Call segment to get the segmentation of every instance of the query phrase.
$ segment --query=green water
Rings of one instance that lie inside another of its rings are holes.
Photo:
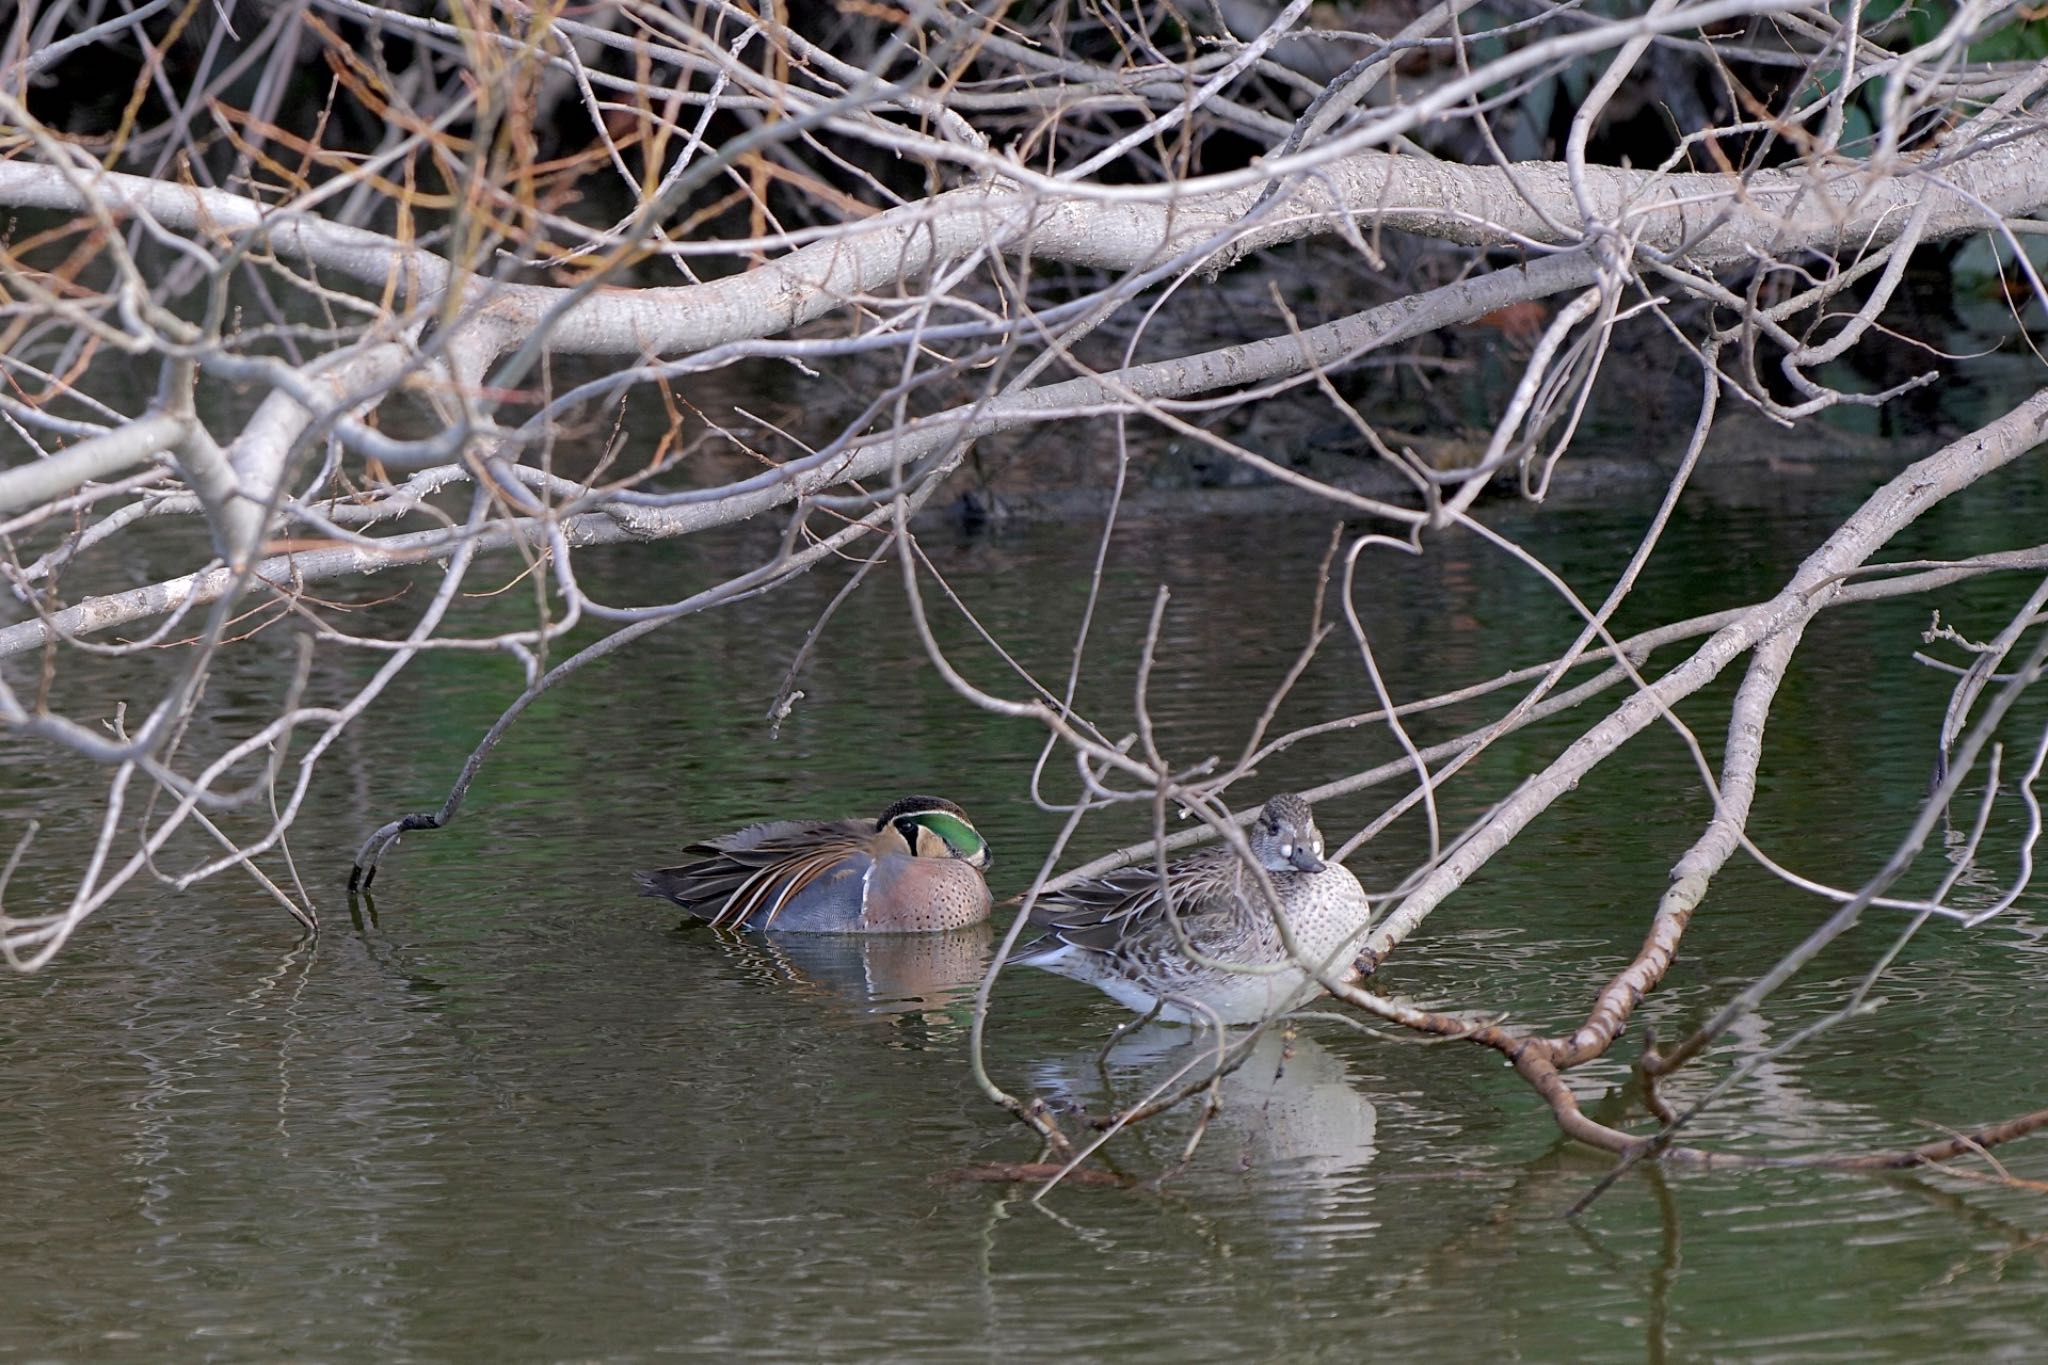
[[[725,941],[630,893],[629,875],[696,837],[771,814],[870,814],[899,793],[934,790],[964,803],[995,848],[999,897],[1025,885],[1060,821],[1027,800],[1039,732],[968,708],[922,659],[892,572],[877,574],[834,619],[776,741],[762,718],[806,629],[845,578],[833,568],[773,596],[675,625],[534,710],[495,757],[455,827],[406,839],[355,916],[339,891],[356,841],[385,818],[438,802],[466,752],[518,685],[510,663],[461,653],[423,659],[334,753],[291,842],[327,927],[308,943],[246,879],[125,894],[41,976],[0,981],[2,1355],[17,1359],[638,1360],[680,1355],[798,1359],[1927,1359],[2037,1356],[2048,1324],[2048,1205],[2041,1196],[1942,1173],[1876,1178],[1807,1171],[1633,1173],[1576,1223],[1561,1216],[1608,1164],[1558,1142],[1550,1115],[1493,1054],[1310,1023],[1232,1076],[1194,1164],[1158,1191],[1070,1186],[1033,1205],[1027,1188],[951,1182],[948,1173],[1037,1151],[968,1079],[966,987],[979,975],[986,937],[893,943]],[[1977,932],[1930,928],[1885,980],[1883,1009],[1761,1069],[1699,1123],[1699,1144],[1772,1153],[1893,1147],[2048,1104],[2044,896]],[[1381,987],[1438,1005],[1510,1010],[1521,1025],[1567,1030],[1627,956],[1708,803],[1684,747],[1663,730],[1642,736],[1439,911],[1380,975]],[[1152,699],[1162,745],[1179,762],[1232,753],[1303,639],[1324,517],[1134,526],[1114,555],[1083,698],[1113,737],[1129,731],[1134,645],[1160,582],[1173,590]],[[1926,620],[1922,605],[1861,608],[1816,626],[1776,714],[1755,837],[1808,875],[1853,885],[1882,861],[1923,791],[1946,682],[1905,662]],[[1568,639],[1573,619],[1528,574],[1471,538],[1447,538],[1424,560],[1374,559],[1360,602],[1393,688],[1409,698],[1488,676]],[[1683,513],[1628,622],[1730,605],[1769,592],[1879,474],[1808,490],[1709,489]],[[1072,1111],[1132,1095],[1185,1060],[1185,1031],[1150,1030],[1095,1067],[1118,1008],[1073,982],[1016,972],[1000,982],[987,1055],[998,1081]],[[1816,924],[1821,904],[1742,866],[1719,880],[1677,966],[1610,1057],[1572,1077],[1592,1111],[1609,1116],[1645,1024],[1670,1037],[1697,1022]],[[1052,684],[1063,677],[1092,547],[1085,526],[930,534],[931,557],[987,627]],[[16,914],[57,904],[97,822],[104,778],[15,746],[7,814],[44,820],[36,858],[7,892]],[[1680,1099],[1839,1003],[1896,927],[1880,916],[1742,1024]],[[1601,591],[1649,509],[1608,501],[1500,517],[1589,597]],[[584,579],[618,601],[678,595],[774,545],[746,534],[589,558]],[[2032,466],[1917,528],[1897,556],[2031,543],[2048,500]],[[1460,828],[1593,719],[1586,708],[1510,742],[1445,793],[1446,825]],[[1397,754],[1384,732],[1354,731],[1297,746],[1232,794],[1239,806]],[[213,685],[201,745],[249,725],[287,676],[289,643],[260,636]],[[1369,705],[1358,661],[1335,647],[1308,672],[1283,718],[1304,723]],[[1188,1121],[1176,1114],[1116,1140],[1114,1166],[1142,1178],[1177,1161]],[[1390,886],[1427,847],[1411,818],[1353,859],[1369,890]],[[1944,595],[1945,618],[1987,632],[2029,585],[2004,581]],[[944,612],[939,630],[970,677],[1015,696],[1006,667]],[[65,700],[77,716],[154,665],[95,665]],[[1335,844],[1390,799],[1375,791],[1320,811]],[[1135,810],[1084,827],[1084,855],[1141,832]],[[2048,1179],[2048,1139],[2000,1150],[2014,1175]],[[1716,753],[1726,685],[1684,710]],[[312,682],[337,697],[375,663],[351,657]],[[2008,867],[2023,818],[2009,803],[1988,841]],[[1423,741],[1472,723],[1465,714],[1417,724]],[[473,608],[515,620],[517,592]],[[396,630],[403,605],[358,619]]]

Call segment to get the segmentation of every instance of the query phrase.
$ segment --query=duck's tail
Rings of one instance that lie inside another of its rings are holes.
[[[694,910],[701,899],[701,890],[688,867],[639,871],[634,874],[634,880],[640,894],[669,900],[688,909]]]

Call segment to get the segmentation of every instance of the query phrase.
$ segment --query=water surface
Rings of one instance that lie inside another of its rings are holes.
[[[0,1354],[23,1359],[645,1360],[667,1356],[963,1360],[1050,1352],[1124,1358],[1912,1359],[2033,1355],[2048,1317],[2041,1196],[1941,1173],[1879,1178],[1806,1171],[1634,1173],[1576,1223],[1560,1216],[1608,1164],[1558,1142],[1550,1116],[1494,1055],[1310,1020],[1234,1074],[1193,1164],[1156,1191],[1069,1186],[1034,1205],[1028,1188],[950,1182],[949,1171],[1037,1155],[1026,1133],[979,1095],[967,1075],[967,1001],[988,936],[873,944],[720,938],[631,893],[628,874],[693,838],[773,813],[869,814],[901,792],[935,790],[965,804],[998,852],[997,895],[1023,887],[1060,822],[1025,798],[1040,734],[961,703],[922,659],[891,573],[877,573],[838,615],[799,682],[805,694],[773,741],[764,716],[808,627],[845,578],[833,568],[771,597],[677,624],[533,710],[496,755],[453,828],[409,837],[354,914],[339,889],[357,839],[400,811],[437,804],[468,749],[519,685],[510,663],[462,653],[423,659],[336,752],[291,843],[327,925],[309,942],[246,880],[124,895],[42,975],[0,982],[8,1190],[0,1206]],[[2042,1105],[2047,967],[2038,894],[1976,934],[1930,929],[1884,982],[1882,1010],[1760,1070],[1698,1125],[1699,1143],[1783,1153],[1899,1146]],[[1661,730],[1643,736],[1438,912],[1381,975],[1382,988],[1439,1005],[1507,1008],[1526,1026],[1567,1029],[1621,963],[1709,806],[1685,748]],[[1083,698],[1114,735],[1129,731],[1135,645],[1159,583],[1173,591],[1152,699],[1162,745],[1180,762],[1233,753],[1302,640],[1328,520],[1314,516],[1135,525],[1114,553]],[[1854,884],[1882,861],[1923,791],[1946,681],[1904,663],[1926,621],[1922,605],[1861,608],[1817,626],[1775,715],[1755,837],[1810,875]],[[1449,538],[1424,560],[1375,559],[1362,605],[1395,692],[1409,698],[1488,676],[1569,639],[1573,618],[1523,571],[1471,538]],[[1002,979],[987,1054],[996,1078],[1073,1116],[1134,1095],[1189,1060],[1186,1030],[1148,1030],[1096,1066],[1119,1009],[1074,982],[1020,972]],[[1879,473],[1768,497],[1702,495],[1680,518],[1625,625],[1765,595]],[[1823,907],[1744,866],[1720,879],[1674,971],[1611,1057],[1573,1077],[1594,1113],[1612,1113],[1645,1024],[1670,1037],[1695,1023],[1813,927]],[[1092,550],[1085,526],[930,534],[932,559],[988,628],[1049,683],[1063,678]],[[15,912],[57,903],[105,795],[100,776],[15,746],[8,814],[44,819],[37,857],[8,891]],[[1896,927],[1883,919],[1843,943],[1742,1027],[1680,1098],[1839,1003]],[[1599,595],[1649,510],[1606,503],[1499,517],[1588,596]],[[678,595],[771,543],[745,533],[590,557],[584,577],[622,601]],[[1918,527],[1899,555],[2027,544],[2039,527],[2040,475],[2025,471]],[[1397,754],[1386,733],[1360,729],[1296,747],[1242,787],[1240,805]],[[1591,712],[1516,737],[1445,796],[1447,826],[1465,824],[1572,736]],[[225,732],[258,716],[286,675],[288,645],[256,643],[215,682],[211,719]],[[1357,658],[1335,648],[1304,677],[1286,717],[1313,721],[1369,705]],[[1146,1178],[1178,1161],[1188,1121],[1176,1115],[1118,1139],[1111,1163]],[[1404,819],[1353,861],[1369,889],[1390,885],[1427,847],[1421,822]],[[1944,596],[1945,618],[1987,632],[2026,585],[1998,582]],[[1003,663],[947,614],[940,633],[978,683],[1016,695]],[[1376,793],[1327,805],[1326,830],[1342,839],[1387,799]],[[1084,855],[1142,832],[1133,810],[1088,825]],[[2048,1179],[2048,1141],[2001,1151],[2015,1175]],[[1714,753],[1726,684],[1685,711]],[[354,658],[314,683],[336,693],[374,665]],[[2009,858],[2020,816],[2008,808],[1990,842]],[[1465,715],[1417,723],[1423,741],[1472,723]],[[522,609],[511,593],[473,607],[478,619]]]

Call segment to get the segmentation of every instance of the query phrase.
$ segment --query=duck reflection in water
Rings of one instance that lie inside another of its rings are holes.
[[[763,935],[756,932],[701,928],[701,921],[684,920],[678,931],[715,937],[742,975],[835,1007],[854,1016],[919,1018],[937,1035],[965,1029],[972,1006],[971,996],[986,968],[993,947],[993,929],[985,922],[938,933],[907,935]]]
[[[1283,1026],[1269,1026],[1248,1040],[1239,1034],[1232,1045],[1247,1049],[1243,1061],[1219,1082],[1220,1109],[1212,1119],[1197,1158],[1199,1166],[1285,1177],[1276,1192],[1306,1178],[1318,1189],[1366,1167],[1376,1156],[1377,1107],[1355,1087],[1343,1059],[1313,1038]],[[1100,1119],[1160,1092],[1174,1094],[1211,1075],[1218,1058],[1215,1034],[1191,1037],[1185,1029],[1142,1029],[1128,1038],[1107,1062],[1095,1047],[1040,1065],[1034,1077],[1038,1089],[1054,1107]],[[1186,1125],[1179,1125],[1170,1143],[1158,1143],[1148,1156],[1162,1165],[1178,1159]],[[1159,1120],[1139,1125],[1132,1136],[1143,1141]],[[1192,1116],[1201,1102],[1199,1097],[1184,1109]]]

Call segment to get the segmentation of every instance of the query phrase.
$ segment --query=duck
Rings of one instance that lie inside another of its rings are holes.
[[[1259,886],[1234,849],[1217,846],[1172,862],[1162,880],[1153,866],[1126,867],[1039,898],[1030,920],[1046,932],[1014,954],[1012,961],[1093,985],[1138,1014],[1178,1023],[1255,1024],[1295,1009],[1322,993],[1321,984],[1290,955]],[[1324,843],[1308,802],[1290,792],[1269,799],[1248,832],[1249,851],[1270,880],[1279,908],[1303,957],[1318,965],[1339,966],[1354,954],[1371,920],[1371,904],[1357,879],[1343,864],[1324,861]],[[1194,956],[1184,951],[1174,929],[1176,917]]]
[[[876,820],[770,821],[689,845],[684,850],[694,861],[636,874],[642,894],[666,898],[715,926],[791,933],[927,933],[955,929],[987,920],[993,905],[985,875],[994,863],[991,848],[960,806],[941,797],[909,796],[890,804]]]

